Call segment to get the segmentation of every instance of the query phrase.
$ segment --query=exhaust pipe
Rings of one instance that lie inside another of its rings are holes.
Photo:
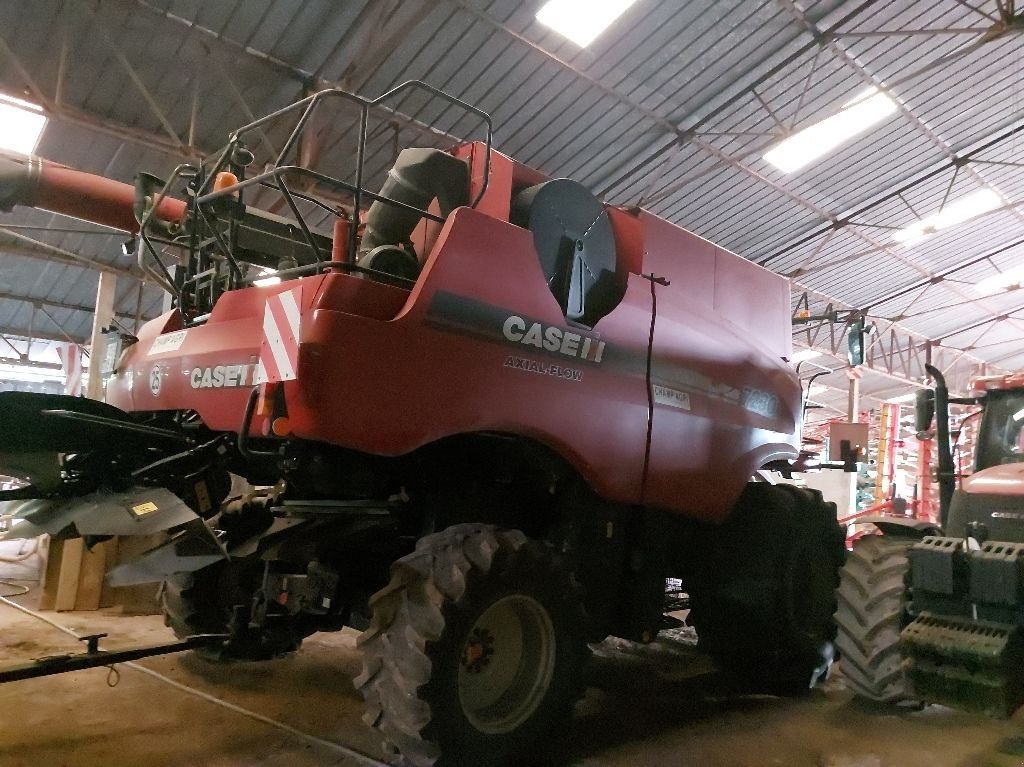
[[[947,525],[950,506],[956,486],[956,477],[950,440],[949,390],[941,370],[927,363],[925,369],[935,382],[934,399],[934,412],[936,424],[936,450],[940,504],[940,524],[944,530]]]

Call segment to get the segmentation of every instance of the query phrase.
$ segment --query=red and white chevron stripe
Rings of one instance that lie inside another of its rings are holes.
[[[81,349],[77,344],[69,343],[62,343],[56,348],[66,378],[65,393],[72,396],[81,396],[83,392],[82,363]]]
[[[300,339],[300,315],[301,285],[295,289],[275,294],[269,297],[266,302],[263,320],[263,336],[255,375],[254,384],[295,380],[297,376],[298,350]]]

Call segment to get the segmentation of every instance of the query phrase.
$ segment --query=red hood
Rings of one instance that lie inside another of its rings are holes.
[[[1024,496],[1024,463],[1013,463],[987,468],[964,479],[962,486],[964,491],[970,494],[985,494],[1009,496]]]

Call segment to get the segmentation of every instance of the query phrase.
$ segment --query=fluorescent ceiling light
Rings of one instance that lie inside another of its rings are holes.
[[[790,360],[794,364],[810,360],[822,356],[821,352],[811,349],[802,349],[791,355]]]
[[[0,365],[0,380],[15,382],[41,383],[50,382],[64,384],[65,376],[61,371],[44,369],[5,363]]]
[[[839,112],[801,130],[785,139],[764,154],[763,159],[786,173],[791,173],[822,157],[895,112],[898,106],[890,97],[874,88],[870,88],[843,105]]]
[[[910,401],[916,399],[916,390],[905,394],[887,398],[884,400],[888,403],[893,404]]]
[[[1003,206],[1002,198],[994,190],[982,189],[946,205],[938,212],[927,216],[902,230],[893,233],[893,239],[906,246],[914,245],[936,232],[967,221],[977,216]]]
[[[1024,282],[1024,264],[1007,270],[979,281],[974,287],[979,292],[986,295],[1013,288],[1020,287]]]
[[[637,0],[549,0],[536,14],[537,20],[542,24],[561,34],[581,47],[586,47],[629,8]]]
[[[0,94],[0,149],[21,154],[33,154],[46,123],[46,118],[39,106],[25,101]]]
[[[261,278],[253,281],[253,285],[263,287],[275,285],[281,283],[281,278],[276,275],[276,269],[267,267],[260,272]]]

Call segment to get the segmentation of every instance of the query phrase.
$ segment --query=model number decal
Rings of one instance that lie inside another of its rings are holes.
[[[251,377],[250,373],[253,366],[245,364],[237,365],[222,365],[211,367],[192,369],[188,374],[191,387],[196,389],[244,387],[251,384]]]
[[[689,411],[691,410],[690,399],[690,394],[657,384],[652,385],[654,403]]]
[[[777,397],[770,393],[763,391],[752,389],[745,389],[743,395],[743,407],[749,411],[758,415],[770,418],[775,416],[778,408]]]
[[[164,334],[156,338],[148,352],[148,356],[151,356],[167,352],[176,351],[181,347],[185,340],[188,332],[187,330],[181,330],[170,333]]]

